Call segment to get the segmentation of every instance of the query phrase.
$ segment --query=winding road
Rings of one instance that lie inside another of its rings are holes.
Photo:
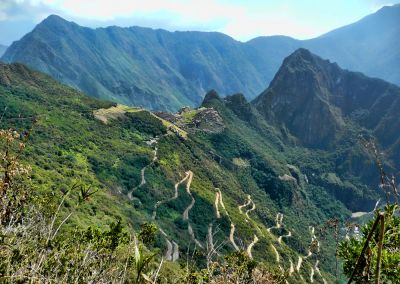
[[[247,210],[245,214],[246,216],[246,222],[248,222],[250,220],[249,213],[255,210],[256,208],[256,206],[254,202],[250,199],[252,206],[251,208]]]
[[[238,206],[238,207],[240,214],[243,214],[242,208],[249,206],[252,201],[251,196],[252,195],[247,195],[247,202],[245,204]]]
[[[166,260],[173,261],[175,261],[179,259],[179,247],[173,240],[172,244],[171,242],[168,238],[167,234],[160,228],[159,229],[161,233],[165,238],[167,246],[167,251],[165,252],[165,256]]]
[[[170,198],[155,203],[151,219],[155,220],[157,216],[157,210],[161,205],[179,198],[179,186],[186,181],[186,193],[190,196],[191,201],[182,214],[182,219],[188,222],[188,233],[195,244],[200,248],[204,248],[200,241],[196,239],[191,223],[189,221],[189,214],[194,206],[196,201],[192,194],[190,189],[193,178],[193,172],[189,170],[181,180],[174,185],[174,195]],[[225,207],[221,190],[216,187],[215,198],[215,214],[217,219],[221,219],[221,213],[220,208],[222,208],[230,222],[230,227],[229,240],[235,250],[239,252],[239,246],[236,244],[234,236],[236,228],[229,215]],[[299,256],[296,267],[294,267],[293,261],[289,259],[290,265],[288,272],[289,277],[296,272],[300,272],[304,260],[313,255],[312,248],[316,244],[318,253],[320,250],[320,244],[315,234],[315,227],[309,226],[311,241],[307,255],[303,257]],[[179,259],[179,245],[174,241],[169,239],[166,233],[160,227],[160,231],[165,238],[167,249],[165,253],[166,260],[175,261]],[[251,195],[247,195],[247,201],[243,204],[238,206],[240,214],[244,214],[246,222],[251,221],[250,213],[256,209],[256,205],[252,200]],[[146,169],[154,163],[157,159],[158,148],[155,146],[153,151],[154,155],[151,163],[141,169],[141,180],[140,184],[131,190],[128,194],[128,199],[133,200],[133,192],[146,184],[145,173]],[[317,274],[324,283],[327,283],[323,277],[319,267],[319,260],[317,259],[314,266],[311,267],[309,282],[313,283]],[[214,251],[213,234],[213,226],[211,222],[208,226],[207,241],[210,251]],[[284,214],[278,212],[275,219],[275,226],[268,228],[267,231],[271,233],[272,228],[280,229],[283,225]],[[249,257],[253,259],[252,250],[259,240],[258,236],[254,233],[252,242],[247,247],[246,251]],[[275,254],[277,263],[281,271],[285,271],[280,263],[281,259],[279,252],[273,244],[270,245]],[[287,234],[278,237],[278,242],[281,246],[283,238],[292,237],[292,232],[287,229]],[[263,232],[257,227],[261,234]],[[243,210],[249,208],[245,211]]]
[[[156,145],[153,151],[153,158],[150,164],[149,164],[145,166],[141,169],[141,181],[139,185],[133,188],[129,191],[127,195],[130,200],[133,200],[133,192],[137,189],[143,187],[146,183],[145,174],[145,170],[155,162],[158,158],[157,153],[158,153],[158,149]],[[156,141],[153,143],[157,143],[157,140],[153,140]]]
[[[307,255],[302,258],[300,255],[299,258],[298,263],[296,268],[297,272],[299,272],[301,268],[303,260],[308,258],[312,256],[313,255],[312,248],[316,243],[317,251],[318,252],[320,252],[320,243],[315,234],[315,229],[313,226],[309,226],[309,231],[311,236],[311,240]],[[315,271],[320,276],[323,282],[323,283],[327,283],[325,279],[323,277],[321,272],[319,268],[319,260],[317,259],[315,263],[314,267],[311,267],[310,276],[310,283],[314,283]]]
[[[257,236],[257,235],[254,234],[253,241],[248,245],[250,246],[248,246],[246,251],[249,257],[252,258],[253,258],[252,253],[252,249],[253,247],[259,240]]]
[[[253,201],[251,195],[247,195],[247,202],[242,205],[238,206],[239,213],[242,214],[243,214],[243,210],[242,209],[252,205],[251,208],[247,209],[244,214],[245,216],[245,221],[248,223],[251,219],[249,215],[249,213],[250,213],[256,209],[256,205]],[[258,236],[255,234],[254,234],[252,242],[248,245],[246,251],[249,257],[252,258],[253,258],[252,254],[252,250],[254,246],[259,240]],[[262,232],[258,226],[256,226],[256,227],[261,234],[262,234]]]
[[[295,271],[293,261],[290,259],[289,258],[290,265],[289,272],[288,271],[289,278]]]
[[[175,261],[180,258],[179,257],[179,248],[178,244],[174,241],[171,242],[168,238],[167,234],[160,228],[160,231],[165,238],[167,246],[167,250],[165,254],[165,256],[166,260]],[[157,208],[163,204],[167,203],[178,198],[179,196],[179,191],[178,189],[180,184],[181,184],[189,178],[189,174],[187,171],[186,174],[184,178],[175,184],[174,189],[175,189],[174,196],[163,201],[158,201],[155,205],[153,210],[152,219],[155,220],[156,218],[157,212]],[[155,159],[152,160],[155,161]]]
[[[310,278],[310,283],[313,283],[314,281],[314,273],[315,275],[314,269],[315,268],[311,267]]]
[[[236,251],[239,251],[239,248],[235,242],[234,238],[235,226],[232,222],[231,224],[231,227],[230,232],[229,239],[232,245]]]
[[[213,235],[213,224],[211,223],[209,223],[208,227],[207,242],[208,250],[212,252],[216,250],[214,248]]]
[[[191,185],[193,178],[193,172],[189,170],[185,173],[188,175],[186,186],[186,190],[187,194],[191,197],[191,202],[188,206],[184,211],[182,215],[183,220],[188,221],[188,232],[192,239],[192,240],[198,247],[203,248],[204,248],[200,241],[196,239],[191,223],[189,221],[189,213],[190,211],[193,207],[195,203],[195,200],[190,190]]]
[[[236,251],[239,251],[239,248],[235,241],[234,237],[235,229],[235,225],[232,221],[223,201],[222,193],[219,188],[216,188],[217,192],[216,193],[215,205],[216,213],[216,217],[219,219],[221,216],[219,209],[219,207],[220,205],[223,209],[225,213],[228,218],[230,223],[230,227],[229,240],[233,247]]]
[[[303,260],[304,259],[300,256],[299,255],[298,262],[296,267],[296,271],[299,272],[301,268]]]
[[[283,221],[283,217],[285,216],[281,213],[277,213],[275,220],[276,218],[276,225],[267,229],[268,232],[271,232],[271,229],[276,228],[278,229],[281,228]]]
[[[324,284],[327,284],[327,282],[325,278],[323,276],[319,268],[319,260],[316,260],[316,262],[314,268],[317,273],[321,278]]]
[[[279,236],[278,241],[280,245],[282,243],[282,239],[283,237],[288,238],[292,236],[291,230],[290,232],[289,230],[287,235],[283,235]]]
[[[280,255],[276,248],[272,243],[271,246],[276,256],[276,261],[278,264],[279,269],[282,271],[284,271],[284,270],[280,264]]]
[[[220,194],[219,192],[214,193],[216,194],[215,203],[214,203],[216,211],[216,218],[219,219],[221,218],[221,215],[219,210]]]
[[[178,189],[180,184],[181,184],[186,181],[189,177],[189,172],[186,172],[186,173],[185,177],[174,185],[175,193],[174,191],[174,196],[165,200],[161,201],[157,201],[155,205],[154,206],[152,217],[153,221],[154,220],[156,219],[157,211],[158,207],[159,207],[163,204],[167,203],[176,199],[179,197],[179,191]]]

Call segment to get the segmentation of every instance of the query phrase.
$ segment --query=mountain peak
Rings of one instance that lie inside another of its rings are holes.
[[[328,60],[323,59],[320,57],[303,48],[299,48],[284,59],[282,64],[271,83],[268,89],[273,89],[279,87],[283,81],[291,80],[295,80],[296,84],[304,90],[311,89],[317,87],[325,82],[333,83],[332,80],[336,80],[342,70],[340,68],[336,63],[332,63]]]
[[[378,115],[386,112],[390,107],[390,103],[399,100],[399,88],[381,80],[367,77],[360,73],[341,69],[337,64],[321,58],[304,49],[299,49],[287,57],[267,90],[262,93],[253,103],[260,113],[268,120],[283,130],[287,130],[300,141],[303,145],[315,148],[325,148],[332,144],[341,132],[347,130],[346,125],[349,118],[354,118],[357,123],[368,128],[374,129],[379,126],[379,122],[382,116]],[[385,103],[380,99],[386,95]]]
[[[337,63],[332,63],[328,60],[325,60],[318,56],[312,53],[308,50],[304,48],[299,48],[287,57],[284,60],[281,68],[288,68],[291,70],[312,70],[316,72],[320,72],[322,70],[326,68],[338,68]]]
[[[41,22],[37,27],[38,28],[44,27],[48,28],[52,28],[54,27],[67,29],[74,25],[79,26],[73,22],[67,20],[57,15],[53,14],[51,15],[50,15]]]
[[[310,59],[314,57],[314,55],[307,49],[303,48],[299,48],[293,52],[289,57],[300,57],[306,59]]]
[[[287,57],[267,90],[262,93],[254,102],[257,109],[269,120],[275,124],[286,128],[305,145],[313,147],[324,147],[330,143],[334,138],[335,132],[342,128],[343,121],[334,105],[330,104],[331,96],[330,90],[335,89],[340,82],[341,78],[347,71],[340,69],[336,63],[332,63],[323,59],[304,48],[300,48]]]
[[[42,23],[64,23],[69,22],[63,18],[62,17],[55,14],[52,14],[50,15],[41,22]]]
[[[221,99],[217,92],[213,89],[209,91],[208,91],[205,96],[202,103],[202,106],[208,106],[210,104],[215,100],[220,101]]]

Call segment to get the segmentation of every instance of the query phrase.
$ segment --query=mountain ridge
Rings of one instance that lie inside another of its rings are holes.
[[[287,131],[296,138],[300,144],[316,149],[334,149],[348,139],[352,139],[356,142],[360,134],[369,140],[372,136],[390,157],[388,164],[393,163],[394,167],[398,167],[399,148],[398,131],[399,120],[396,111],[400,106],[400,87],[376,78],[370,78],[361,73],[342,69],[335,63],[325,60],[305,49],[298,49],[284,60],[281,67],[268,88],[251,103],[267,121],[277,127],[283,134]]]
[[[124,222],[136,229],[144,222],[151,222],[161,229],[154,246],[168,252],[168,241],[177,243],[177,256],[191,248],[195,239],[199,245],[197,249],[202,251],[206,244],[209,224],[218,229],[213,239],[224,243],[220,254],[236,251],[233,244],[239,244],[255,259],[263,261],[274,267],[286,270],[290,268],[289,258],[294,261],[300,256],[305,256],[310,242],[309,227],[335,215],[345,219],[349,214],[349,210],[310,178],[310,184],[305,182],[305,174],[298,170],[296,183],[287,165],[293,162],[282,153],[289,150],[266,124],[253,124],[241,117],[241,109],[253,111],[242,94],[223,99],[215,92],[209,92],[204,103],[209,105],[199,109],[186,109],[176,114],[169,122],[143,109],[126,107],[88,97],[52,79],[21,64],[0,64],[0,107],[8,107],[0,123],[3,129],[13,127],[19,131],[31,127],[32,120],[36,121],[22,162],[32,165],[33,170],[32,183],[41,194],[47,193],[57,197],[63,196],[64,190],[78,180],[99,190],[85,206],[74,211],[74,216],[65,223],[68,228],[83,228],[93,225],[102,228],[115,217],[120,216]],[[291,276],[292,281],[300,282],[301,277],[309,277],[309,271],[319,256],[304,260],[300,270]],[[321,258],[320,264],[321,274],[314,277],[332,279],[333,263]],[[285,226],[294,233],[288,240],[278,237],[286,235],[286,231],[275,228],[275,218],[278,213],[285,216]],[[218,131],[208,131],[201,122],[203,115],[212,114],[206,120],[215,119],[224,126]],[[176,132],[175,118],[179,118],[188,131],[186,136]],[[325,254],[333,253],[332,242],[324,240],[320,242]],[[252,206],[241,211],[237,208],[248,201],[250,195]],[[308,212],[299,217],[293,208]],[[15,122],[14,118],[31,118]],[[172,257],[176,261],[185,260],[181,257]],[[280,261],[276,262],[276,254],[280,255]],[[215,198],[220,200],[219,205],[215,205]]]
[[[113,26],[105,28],[89,29],[67,21],[58,16],[51,16],[40,25],[41,29],[36,29],[12,45],[2,57],[4,62],[20,62],[44,72],[92,96],[110,99],[124,104],[140,106],[156,110],[176,110],[185,105],[198,106],[207,90],[215,89],[223,96],[241,92],[249,99],[256,97],[272,79],[284,58],[299,47],[307,48],[313,52],[338,63],[345,68],[366,73],[369,76],[380,77],[400,84],[399,60],[400,54],[395,47],[400,45],[400,32],[397,14],[400,10],[400,6],[390,6],[382,9],[353,24],[335,30],[320,37],[302,41],[283,36],[259,37],[243,43],[221,33],[187,32],[169,32],[165,30],[135,27],[123,28]],[[375,33],[367,33],[371,25],[374,29]],[[59,25],[62,32],[51,26]],[[352,39],[353,34],[357,34],[357,40]],[[70,32],[64,29],[70,26]]]
[[[35,30],[20,41],[13,44],[11,49],[4,57],[5,61],[13,61],[6,58],[14,57],[13,53],[25,52],[23,57],[15,61],[33,61],[31,65],[40,65],[45,73],[50,73],[56,78],[83,90],[94,96],[117,100],[119,102],[138,105],[144,104],[151,109],[170,108],[177,108],[177,106],[199,104],[205,91],[202,85],[206,81],[213,82],[218,89],[224,88],[216,73],[222,73],[233,78],[238,78],[239,65],[233,66],[238,72],[229,71],[226,66],[232,56],[241,57],[244,52],[237,48],[238,43],[228,36],[218,33],[182,32],[171,33],[164,30],[155,30],[137,27],[123,28],[116,27],[100,28],[95,30],[82,27],[56,16],[51,16],[48,20],[44,20]],[[42,45],[44,51],[39,57],[26,55],[33,52],[24,45],[32,40],[37,44]],[[63,38],[56,39],[56,47],[46,43],[46,38],[52,34],[55,39],[62,34]],[[221,62],[212,64],[206,56],[218,57]],[[221,42],[220,47],[213,45],[209,41]],[[227,43],[231,54],[225,52]],[[56,48],[61,48],[62,59]],[[103,70],[101,75],[96,75],[97,70]],[[64,30],[65,26],[70,26],[70,31]],[[242,75],[250,81],[250,75]],[[154,47],[149,53],[148,45]],[[249,63],[242,59],[243,66]],[[80,38],[79,46],[74,42]],[[246,88],[249,94],[255,92]],[[80,59],[82,52],[87,55]],[[47,60],[53,60],[49,65]],[[65,65],[69,67],[64,72]],[[242,84],[239,78],[237,84]],[[188,47],[187,41],[192,42]],[[179,60],[176,56],[183,56]],[[148,67],[142,69],[143,64]],[[59,62],[55,58],[60,58]],[[118,73],[120,77],[114,75]],[[57,29],[58,25],[61,31]]]

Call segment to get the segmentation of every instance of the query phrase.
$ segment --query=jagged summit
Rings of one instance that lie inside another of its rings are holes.
[[[287,57],[284,60],[281,67],[278,71],[277,75],[274,77],[279,77],[279,73],[285,70],[292,72],[297,71],[305,72],[312,71],[318,73],[326,73],[325,71],[332,73],[338,73],[340,69],[338,65],[322,58],[312,53],[308,50],[304,48],[299,48]],[[275,83],[271,82],[271,83],[272,86]]]
[[[284,60],[282,65],[270,85],[253,103],[260,113],[272,123],[283,129],[287,129],[305,145],[320,148],[325,148],[332,144],[342,131],[346,131],[348,124],[344,122],[350,118],[353,122],[367,128],[379,132],[376,127],[382,126],[378,123],[386,116],[395,119],[396,115],[387,113],[393,109],[392,104],[400,103],[400,89],[396,86],[378,79],[369,78],[360,73],[343,70],[335,63],[325,60],[305,49],[298,49]]]
[[[293,58],[301,58],[311,60],[317,56],[313,54],[307,49],[305,48],[299,48],[292,53],[292,54],[287,57],[288,59]]]
[[[214,100],[219,100],[221,99],[219,95],[216,90],[212,89],[213,90],[208,91],[205,96],[201,105],[203,106],[207,106],[209,104]]]

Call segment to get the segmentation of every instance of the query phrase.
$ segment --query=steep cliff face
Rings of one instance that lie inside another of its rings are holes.
[[[343,122],[339,114],[340,110],[330,104],[330,96],[329,89],[334,83],[335,79],[338,75],[338,67],[322,60],[313,55],[308,51],[304,49],[299,49],[290,56],[285,59],[280,69],[276,75],[269,88],[258,97],[254,102],[257,109],[269,120],[279,127],[287,128],[291,133],[302,141],[305,145],[312,146],[316,146],[327,143],[334,138],[334,130],[340,130],[343,126]]]
[[[266,119],[282,129],[286,129],[300,141],[303,145],[318,148],[326,148],[333,145],[335,141],[354,124],[369,131],[377,137],[382,145],[387,146],[397,142],[393,131],[398,127],[398,118],[395,114],[396,107],[400,106],[400,89],[396,86],[378,79],[368,78],[362,74],[341,69],[336,63],[332,63],[319,57],[304,49],[299,49],[284,60],[283,64],[268,88],[257,98],[253,101],[254,105]]]

